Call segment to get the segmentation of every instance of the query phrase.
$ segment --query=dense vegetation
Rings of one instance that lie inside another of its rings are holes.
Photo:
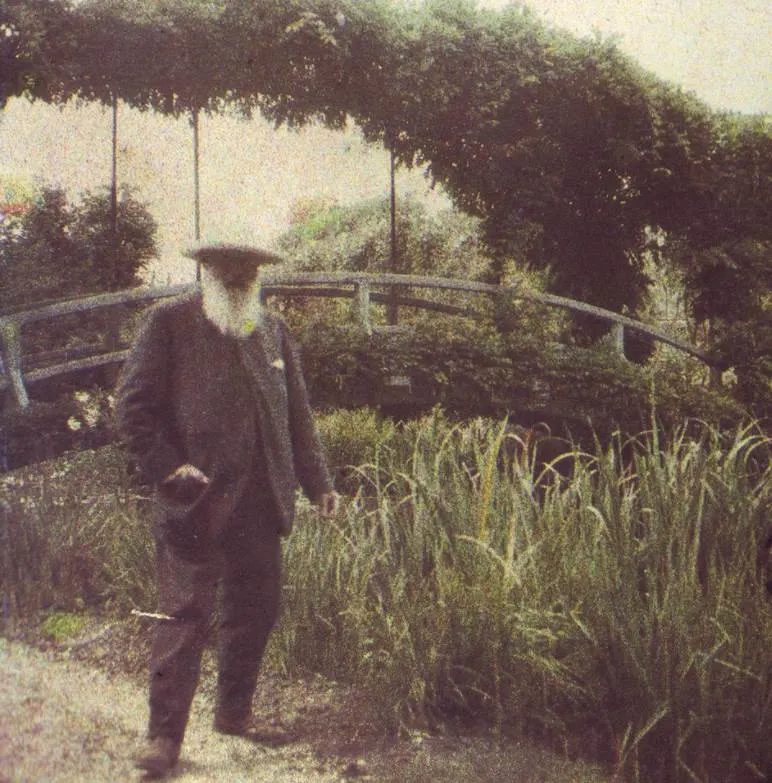
[[[699,418],[723,427],[732,427],[749,414],[732,388],[709,388],[708,370],[702,363],[666,346],[637,341],[631,331],[625,337],[626,362],[607,340],[588,347],[575,338],[573,314],[505,295],[489,300],[464,294],[421,290],[415,294],[436,303],[470,310],[475,318],[401,307],[398,330],[379,330],[387,311],[373,308],[371,334],[352,328],[353,305],[348,301],[306,298],[275,301],[301,343],[305,368],[314,404],[319,408],[375,406],[395,415],[408,416],[441,404],[446,412],[462,418],[483,414],[498,416],[508,413],[525,422],[540,417],[589,444],[596,435],[606,440],[615,429],[632,434],[648,426],[653,408],[660,424],[671,430],[687,418]],[[387,268],[392,250],[388,241],[389,201],[382,199],[351,206],[328,203],[304,204],[278,246],[291,259],[290,270],[379,272]],[[422,274],[435,271],[458,277],[484,280],[494,262],[484,253],[477,220],[454,213],[430,214],[418,204],[402,201],[397,211],[399,265],[406,272]],[[518,263],[507,266],[505,282],[524,292],[544,290],[544,275]],[[645,319],[657,324],[668,296],[662,285],[656,289]],[[675,313],[686,322],[683,305]]]
[[[706,369],[666,351],[661,358],[642,367],[618,357],[610,346],[602,345],[592,349],[542,341],[543,335],[531,328],[502,334],[489,322],[434,315],[426,316],[403,332],[364,334],[344,325],[312,321],[300,333],[304,365],[314,405],[324,410],[342,407],[375,406],[396,417],[411,417],[438,404],[455,417],[468,418],[481,414],[500,416],[510,413],[514,419],[526,423],[540,417],[556,429],[590,445],[595,434],[605,441],[617,429],[632,435],[648,425],[653,409],[660,424],[670,430],[692,416],[730,428],[748,416],[725,391],[710,389],[694,380]]]
[[[768,739],[772,724],[768,652],[772,637],[772,615],[757,546],[767,531],[770,490],[769,441],[748,428],[727,435],[695,423],[667,438],[652,430],[627,443],[620,438],[591,452],[577,453],[573,478],[557,483],[523,458],[502,470],[503,422],[479,419],[455,425],[439,411],[403,427],[361,410],[321,416],[318,423],[344,497],[334,520],[324,523],[302,502],[296,532],[285,542],[287,603],[268,658],[285,672],[317,671],[362,685],[396,726],[433,728],[448,720],[486,725],[498,732],[527,732],[575,753],[602,759],[632,780],[762,781],[772,767]],[[42,607],[50,627],[54,610],[78,612],[90,607],[121,618],[131,607],[153,612],[155,600],[147,500],[126,478],[123,455],[112,446],[2,477],[7,503],[0,510],[0,535],[3,541],[0,581],[5,623],[33,622]]]

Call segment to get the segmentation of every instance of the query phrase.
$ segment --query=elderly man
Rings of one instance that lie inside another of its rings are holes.
[[[144,480],[156,488],[157,512],[154,526],[161,621],[152,647],[148,747],[137,763],[151,777],[162,777],[176,764],[198,678],[201,655],[214,608],[218,582],[221,589],[218,635],[218,678],[214,729],[227,734],[248,734],[251,723],[251,702],[261,658],[279,610],[281,557],[280,538],[292,530],[296,485],[329,516],[335,506],[332,485],[314,425],[297,353],[283,320],[262,310],[258,267],[280,259],[263,251],[233,246],[202,247],[191,255],[201,263],[201,292],[172,299],[148,311],[117,388],[117,420],[122,437]]]

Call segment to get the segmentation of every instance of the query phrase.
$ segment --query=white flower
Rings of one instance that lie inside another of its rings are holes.
[[[82,423],[77,419],[73,415],[67,419],[67,427],[72,431],[79,431],[82,427]]]
[[[99,423],[100,415],[100,411],[98,405],[90,405],[85,407],[82,413],[84,421],[89,428],[94,428]]]
[[[737,384],[738,380],[734,367],[731,367],[722,373],[721,378],[722,385],[732,387]]]

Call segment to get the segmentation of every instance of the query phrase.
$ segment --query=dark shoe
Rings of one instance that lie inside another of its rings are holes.
[[[179,758],[180,744],[175,740],[169,738],[157,737],[149,741],[142,755],[136,760],[136,766],[145,771],[147,778],[160,778],[165,776],[176,764]]]
[[[275,746],[285,745],[292,741],[292,737],[288,731],[280,727],[264,722],[256,722],[250,716],[239,718],[216,713],[214,723],[214,728],[218,733],[235,736],[239,736],[257,743]]]
[[[214,720],[214,729],[219,733],[229,735],[241,736],[246,734],[249,729],[252,718],[248,715],[244,717],[236,717],[222,713],[216,713]]]

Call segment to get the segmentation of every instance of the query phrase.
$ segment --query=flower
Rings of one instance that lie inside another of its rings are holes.
[[[98,406],[91,405],[84,408],[82,412],[85,423],[89,428],[93,428],[98,425],[100,417],[100,411]]]
[[[721,378],[722,385],[732,387],[736,385],[738,381],[738,377],[735,371],[735,367],[730,367],[722,373]]]

